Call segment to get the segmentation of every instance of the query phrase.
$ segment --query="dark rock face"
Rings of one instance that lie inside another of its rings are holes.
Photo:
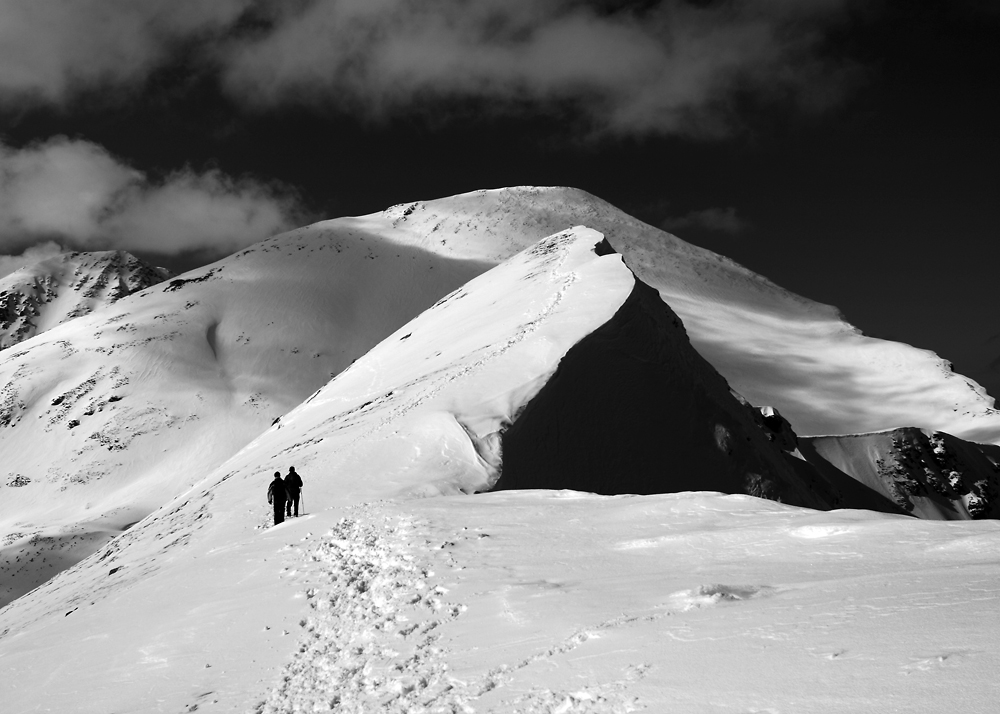
[[[495,489],[572,489],[607,494],[646,494],[701,490],[741,493],[817,508],[832,508],[838,494],[810,468],[798,474],[781,450],[771,442],[760,423],[762,417],[752,407],[734,397],[724,379],[692,348],[680,320],[653,289],[638,281],[632,293],[613,319],[586,337],[567,352],[553,376],[502,436],[503,467]]]
[[[845,474],[880,494],[900,511],[920,517],[946,520],[1000,518],[1000,469],[997,465],[1000,450],[996,446],[975,444],[941,432],[905,427],[876,433],[840,436],[802,437],[800,443],[804,457],[820,471],[832,477]]]

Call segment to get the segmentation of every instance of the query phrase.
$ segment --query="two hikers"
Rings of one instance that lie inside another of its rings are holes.
[[[268,503],[274,506],[274,525],[281,524],[286,516],[291,516],[293,504],[296,518],[299,514],[298,509],[301,491],[303,484],[300,476],[296,472],[294,467],[290,467],[289,473],[283,480],[280,471],[274,472],[274,480],[270,483],[267,494]]]

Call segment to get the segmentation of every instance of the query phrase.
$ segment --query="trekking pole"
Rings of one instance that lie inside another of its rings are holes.
[[[306,510],[304,498],[304,488],[300,490],[300,495],[302,506],[302,516],[306,515]]]

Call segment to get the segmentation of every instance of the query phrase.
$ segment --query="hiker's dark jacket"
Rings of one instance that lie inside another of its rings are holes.
[[[268,491],[268,503],[283,504],[290,498],[284,483],[280,479],[276,479],[270,483]]]
[[[303,485],[303,483],[299,475],[295,472],[291,472],[284,477],[284,484],[291,497],[297,495]]]

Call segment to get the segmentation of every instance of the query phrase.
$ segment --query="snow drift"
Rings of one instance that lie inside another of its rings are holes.
[[[270,473],[291,462],[341,482],[341,498],[366,500],[391,485],[395,494],[428,495],[481,492],[495,488],[570,488],[609,493],[663,493],[700,487],[754,495],[822,508],[830,506],[829,487],[817,476],[805,484],[755,421],[756,412],[733,395],[724,380],[691,348],[679,320],[652,290],[638,281],[600,233],[580,226],[548,237],[453,292],[370,351],[226,464],[236,474]],[[361,474],[379,474],[371,485],[356,477]]]

